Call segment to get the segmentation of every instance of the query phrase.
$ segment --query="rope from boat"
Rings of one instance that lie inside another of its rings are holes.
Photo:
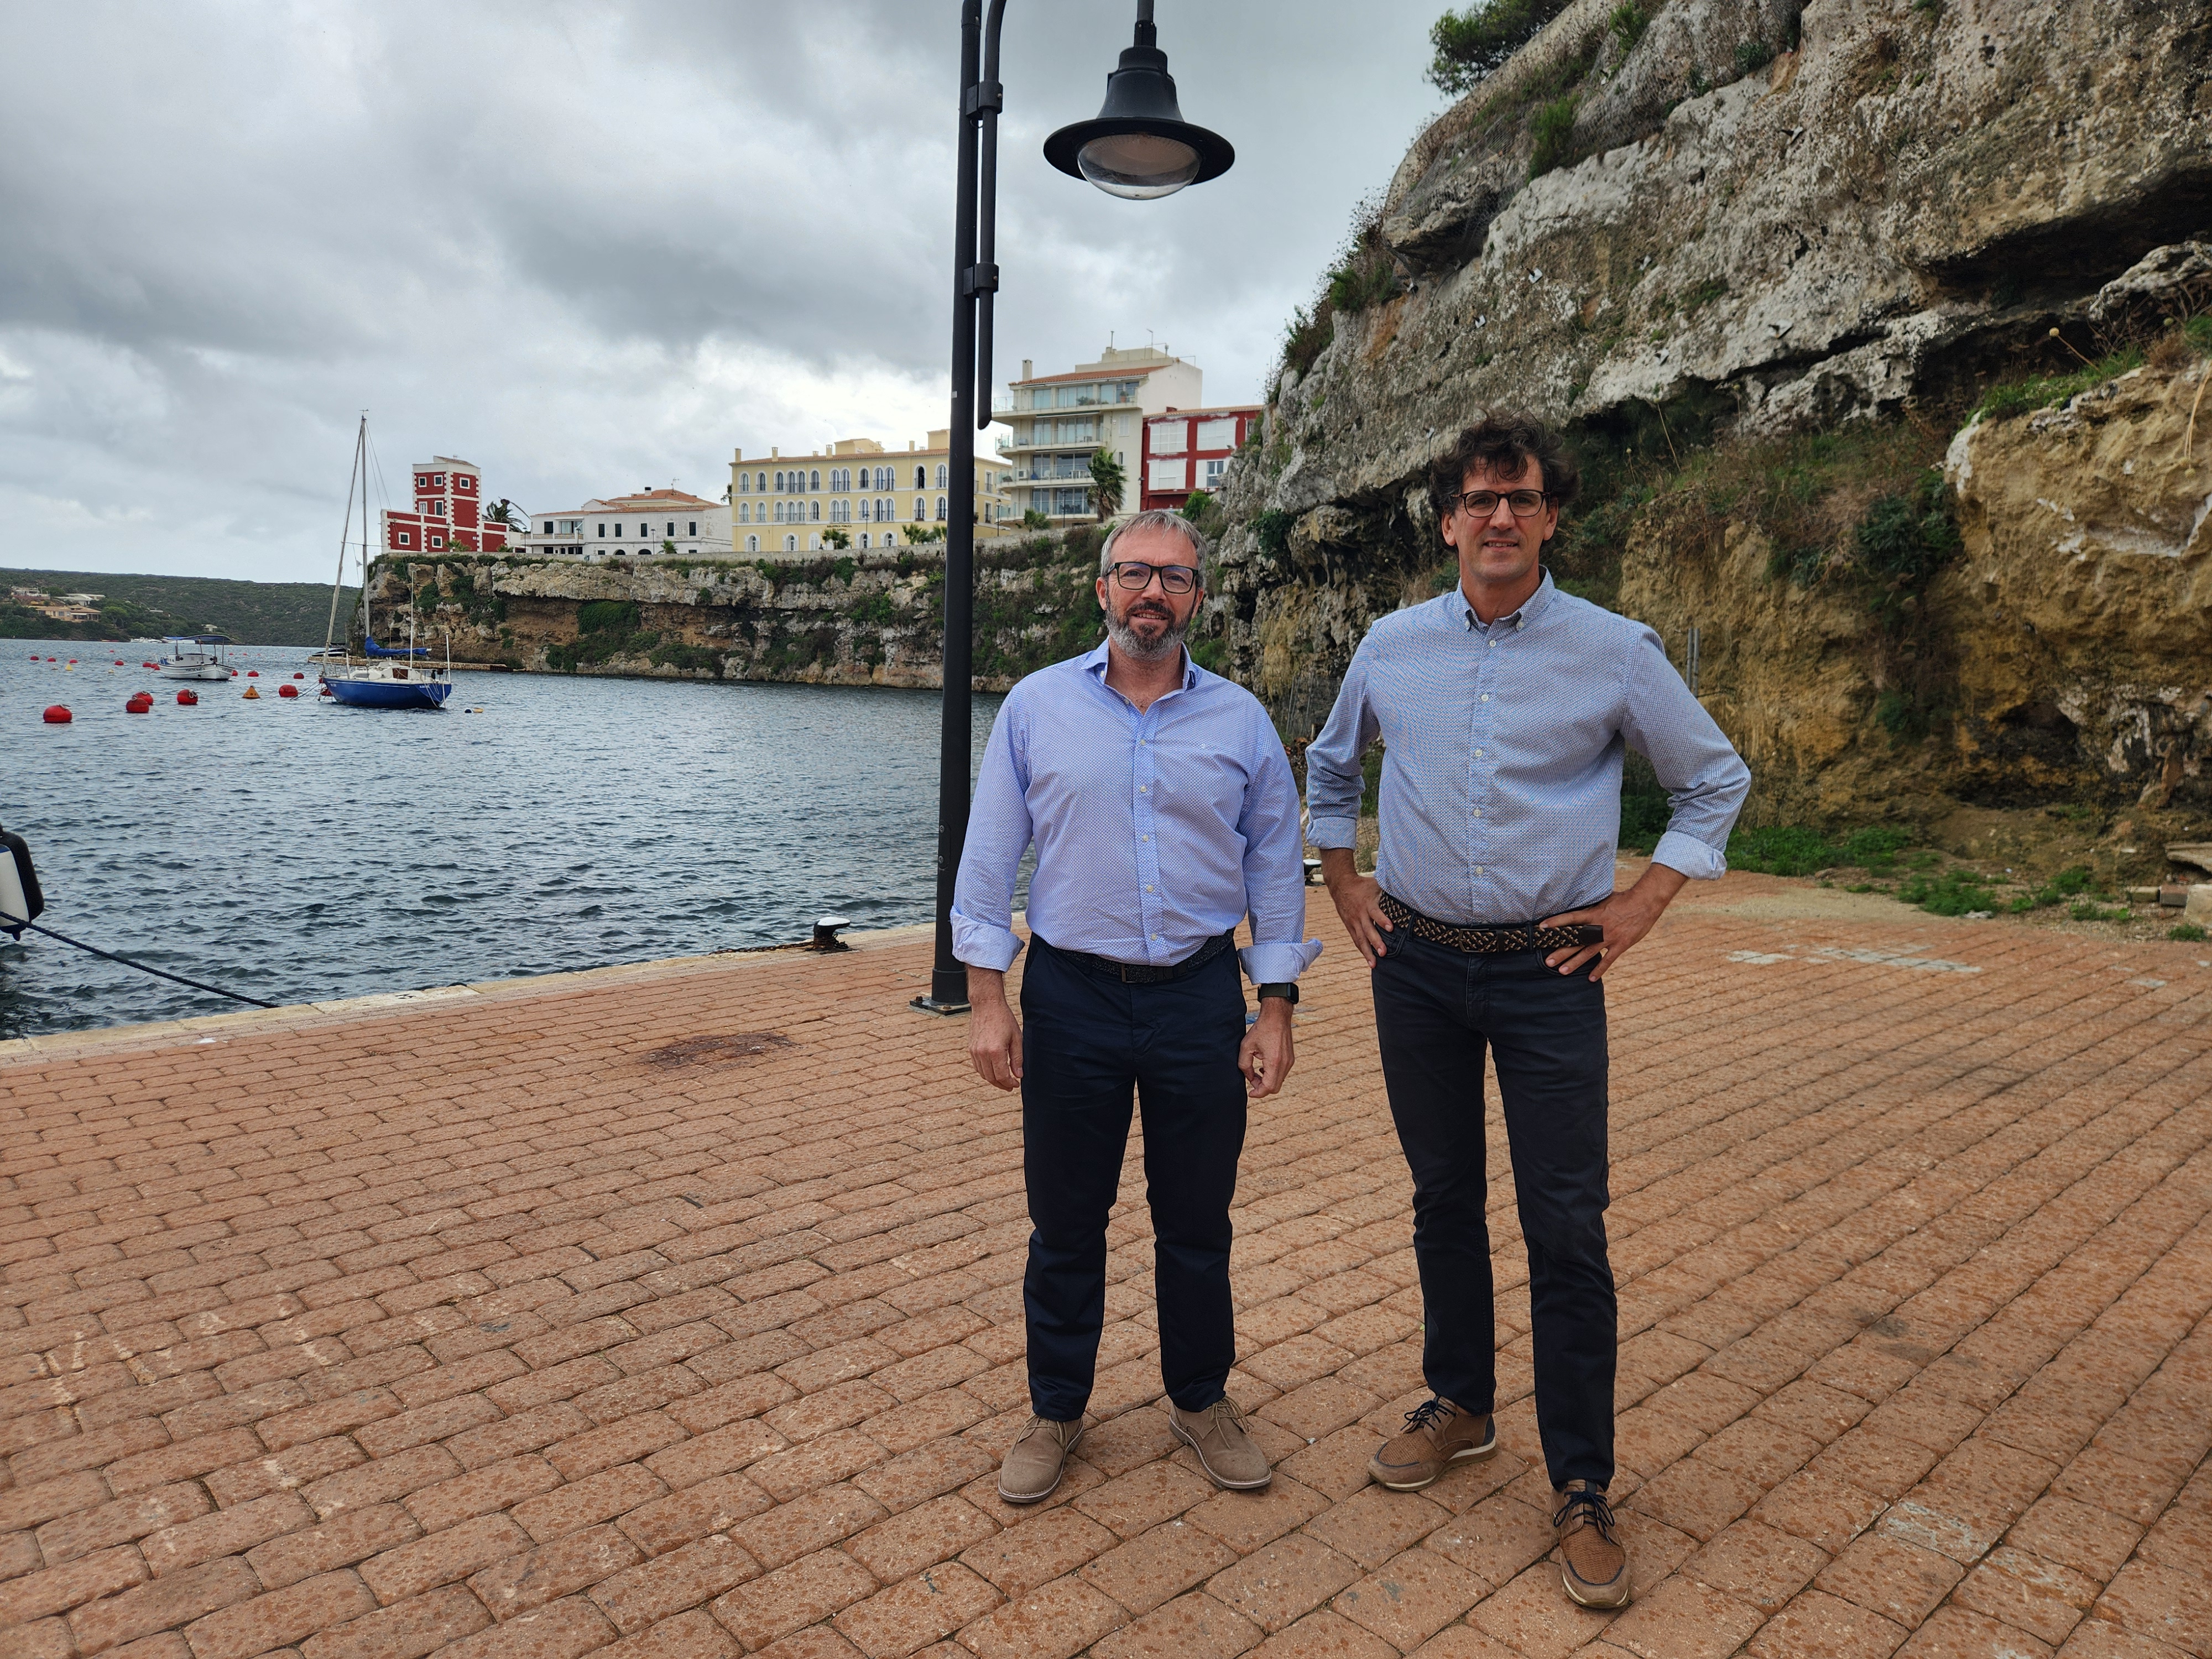
[[[0,927],[25,928],[106,960],[112,961],[193,988],[264,1009],[274,1009],[280,1006],[206,984],[84,944],[6,911],[0,911]]]

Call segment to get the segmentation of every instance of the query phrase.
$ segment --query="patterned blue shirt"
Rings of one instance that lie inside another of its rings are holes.
[[[1354,655],[1326,727],[1306,750],[1310,841],[1317,848],[1353,848],[1365,751],[1379,736],[1386,749],[1379,793],[1380,847],[1376,873],[1382,888],[1415,910],[1456,924],[1512,924],[1540,920],[1601,902],[1613,891],[1624,744],[1648,757],[1670,799],[1672,816],[1653,859],[1696,879],[1723,874],[1727,839],[1750,786],[1747,768],[1668,661],[1651,629],[1555,589],[1549,573],[1522,610],[1483,625],[1458,589],[1376,621]]]
[[[1055,946],[1133,964],[1171,965],[1250,915],[1254,944],[1239,953],[1254,983],[1294,981],[1320,952],[1319,939],[1302,940],[1305,907],[1296,784],[1280,740],[1263,708],[1243,689],[1185,661],[1182,684],[1141,711],[1105,682],[1107,646],[1097,649],[1024,678],[1001,705],[981,766],[951,911],[955,954],[965,963],[1004,971],[1021,947],[1009,924],[1018,863],[1033,840],[1038,851],[1026,917],[1033,932]]]

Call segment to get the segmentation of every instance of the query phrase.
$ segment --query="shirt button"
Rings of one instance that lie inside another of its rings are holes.
[[[1474,809],[1472,816],[1476,818],[1480,818],[1482,815],[1480,809]]]
[[[1476,758],[1480,758],[1484,757],[1485,751],[1479,748],[1474,750],[1474,754]]]
[[[1478,876],[1485,873],[1484,866],[1475,866],[1474,872]]]
[[[1149,894],[1154,890],[1152,884],[1146,884],[1143,890]]]
[[[1489,641],[1490,648],[1497,648],[1498,641],[1494,639]]]
[[[1482,694],[1480,697],[1480,701],[1486,702],[1492,700],[1492,694]]]
[[[1148,786],[1139,786],[1139,793],[1147,793]]]

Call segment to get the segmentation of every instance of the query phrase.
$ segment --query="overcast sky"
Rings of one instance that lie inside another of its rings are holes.
[[[719,499],[734,445],[750,454],[865,434],[898,447],[946,422],[957,0],[660,0],[633,5],[322,0],[0,0],[11,75],[0,109],[0,565],[323,580],[332,572],[356,417],[365,407],[393,505],[405,505],[410,464],[441,453],[477,462],[489,495],[537,510],[670,481]],[[1230,137],[1239,161],[1224,179],[1157,204],[1118,202],[1048,168],[1040,143],[1054,126],[1093,115],[1134,15],[1133,0],[1012,0],[1006,30],[998,380],[1032,357],[1042,374],[1156,337],[1202,367],[1209,403],[1255,399],[1291,307],[1309,297],[1359,197],[1383,186],[1412,136],[1443,101],[1420,78],[1437,0],[1158,0],[1159,26],[1187,116]]]

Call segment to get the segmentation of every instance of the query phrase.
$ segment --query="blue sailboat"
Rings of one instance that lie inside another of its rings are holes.
[[[441,709],[451,693],[450,634],[447,643],[447,662],[441,666],[428,664],[429,650],[415,643],[412,605],[408,617],[408,643],[404,648],[381,646],[368,629],[368,457],[364,413],[357,434],[354,474],[349,479],[349,497],[325,647],[319,656],[322,691],[338,704],[355,708]],[[336,613],[350,544],[349,539],[356,495],[362,520],[361,607],[364,629],[364,660],[358,663],[335,645]]]

